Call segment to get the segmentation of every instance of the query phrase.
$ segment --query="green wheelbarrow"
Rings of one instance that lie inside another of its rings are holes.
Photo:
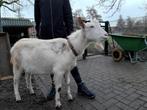
[[[147,48],[147,35],[134,35],[136,36],[132,35],[134,36],[130,35],[122,35],[110,34],[111,38],[112,36],[113,47],[112,52],[112,56],[114,61],[118,62],[125,58],[129,58],[131,63],[135,63],[139,61],[144,61],[139,57],[138,52],[139,52]],[[116,43],[113,42],[115,41]],[[118,46],[115,45],[117,44]]]

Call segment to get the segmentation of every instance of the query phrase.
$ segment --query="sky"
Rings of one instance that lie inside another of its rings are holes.
[[[128,16],[133,17],[138,17],[145,16],[145,12],[144,8],[145,2],[147,5],[147,0],[125,0],[125,1],[122,6],[120,11],[118,11],[115,15],[111,16],[112,12],[111,10],[109,13],[107,13],[103,12],[107,9],[102,8],[104,9],[97,7],[95,7],[100,15],[101,15],[103,20],[106,21],[106,20],[110,21],[114,21],[118,19],[121,14],[125,20]],[[86,15],[86,11],[85,11],[88,6],[92,6],[96,4],[98,0],[71,0],[71,6],[73,11],[78,9],[82,9],[84,14]],[[22,10],[23,12],[23,17],[29,18],[33,18],[34,16],[33,10],[33,5],[28,5],[30,6],[24,6],[26,7]],[[16,14],[11,12],[12,13],[8,12],[5,8],[5,10],[2,10],[2,16],[12,17],[16,16]]]
[[[107,9],[102,9],[98,7],[95,7],[100,15],[102,15],[102,18],[105,20],[111,20],[111,21],[115,20],[119,18],[120,14],[126,19],[128,16],[132,17],[136,17],[145,16],[145,12],[144,8],[145,2],[147,5],[147,0],[125,0],[125,3],[124,1],[120,11],[118,11],[114,16],[110,16],[112,15],[112,11],[111,11],[108,13],[103,12]],[[91,6],[95,4],[97,4],[97,2],[98,0],[78,0],[72,4],[72,7],[73,9],[82,8],[82,10],[86,10],[86,7],[91,5]],[[84,3],[82,2],[84,1]]]

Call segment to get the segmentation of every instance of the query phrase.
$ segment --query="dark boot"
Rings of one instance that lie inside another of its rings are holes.
[[[80,83],[78,86],[78,94],[86,97],[90,99],[94,99],[95,98],[95,94],[90,91],[86,86],[84,83]]]
[[[95,94],[93,93],[86,87],[84,83],[82,83],[82,79],[81,78],[77,67],[74,67],[71,72],[72,75],[74,79],[75,80],[78,87],[78,94],[89,98],[90,99],[94,99],[95,98]]]

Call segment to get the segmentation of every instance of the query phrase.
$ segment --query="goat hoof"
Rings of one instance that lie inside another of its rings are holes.
[[[56,110],[61,110],[62,108],[62,106],[56,106]]]
[[[24,101],[20,100],[17,100],[16,103],[22,103]]]
[[[68,102],[72,102],[76,99],[73,98],[72,99],[68,99]]]

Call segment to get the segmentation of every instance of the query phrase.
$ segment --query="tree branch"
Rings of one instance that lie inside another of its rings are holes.
[[[16,10],[14,10],[5,5],[2,6],[8,9],[13,12],[16,12]]]
[[[32,1],[30,0],[27,1],[32,5],[34,5]]]
[[[96,4],[95,6],[100,6],[100,7],[104,7],[106,11],[105,12],[107,13],[110,12],[111,10],[113,10],[112,12],[112,15],[111,16],[113,16],[118,10],[120,10],[123,1],[125,1],[125,0],[109,0],[109,1],[108,0],[98,0],[98,4]],[[114,10],[113,10],[114,9]]]
[[[9,2],[5,1],[2,1],[2,4],[6,4],[9,5],[14,3],[19,4],[17,2],[20,0],[14,0]]]

